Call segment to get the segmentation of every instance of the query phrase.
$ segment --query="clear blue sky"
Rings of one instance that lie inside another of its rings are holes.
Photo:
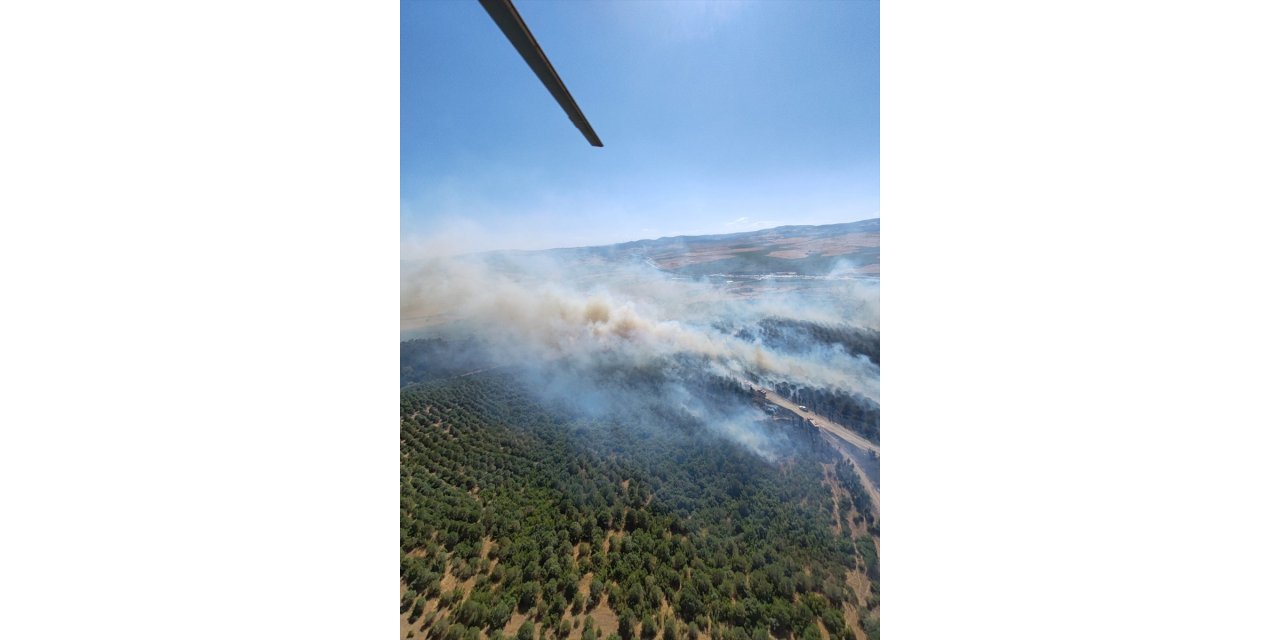
[[[401,232],[404,257],[465,250],[578,246],[684,234],[725,233],[780,225],[844,222],[879,216],[879,3],[862,1],[681,2],[516,0],[516,6],[605,146],[591,148],[476,0],[416,0],[401,4]]]

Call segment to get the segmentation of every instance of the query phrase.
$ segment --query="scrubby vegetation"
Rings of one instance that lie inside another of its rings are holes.
[[[878,522],[853,469],[822,441],[788,422],[765,425],[771,436],[786,441],[784,457],[770,461],[712,432],[687,414],[659,407],[629,415],[587,420],[540,404],[512,378],[491,372],[443,379],[402,389],[401,568],[405,635],[430,638],[617,639],[878,638]]]

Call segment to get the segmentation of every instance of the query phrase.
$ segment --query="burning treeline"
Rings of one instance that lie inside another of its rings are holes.
[[[594,264],[533,254],[469,257],[429,261],[405,270],[402,281],[402,332],[406,338],[426,337],[430,340],[406,344],[419,351],[421,364],[457,375],[488,367],[503,367],[526,381],[546,399],[591,413],[642,412],[656,406],[677,407],[762,454],[769,454],[770,438],[750,425],[762,416],[745,395],[731,402],[707,389],[753,383],[804,399],[834,419],[857,420],[849,426],[871,437],[870,424],[878,433],[878,288],[854,282],[834,281],[826,285],[822,304],[803,292],[763,291],[751,296],[736,295],[706,281],[676,279],[644,263]],[[407,382],[423,377],[412,373]]]

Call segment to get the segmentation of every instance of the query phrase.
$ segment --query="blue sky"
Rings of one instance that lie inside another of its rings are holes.
[[[599,244],[674,235],[737,232],[780,225],[844,222],[879,216],[879,4],[861,1],[681,2],[516,0],[516,6],[605,146],[591,148],[483,9],[475,0],[418,1],[401,4],[401,238],[404,257],[500,248],[528,249]]]

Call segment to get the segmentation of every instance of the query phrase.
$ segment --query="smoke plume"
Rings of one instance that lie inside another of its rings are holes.
[[[601,414],[657,400],[681,409],[758,453],[768,455],[768,438],[746,426],[763,415],[748,405],[731,409],[703,401],[691,382],[717,378],[772,386],[782,383],[857,397],[878,405],[880,368],[864,354],[850,352],[847,347],[794,331],[784,340],[771,340],[759,327],[768,321],[878,332],[878,285],[851,279],[813,278],[798,290],[787,278],[762,278],[747,288],[736,288],[731,281],[679,277],[639,260],[602,260],[595,256],[566,252],[488,254],[429,260],[405,266],[402,275],[402,336],[465,336],[481,345],[489,362],[526,376],[550,400],[571,404],[578,411]],[[646,388],[644,398],[636,398],[635,372],[652,372],[658,386]]]

